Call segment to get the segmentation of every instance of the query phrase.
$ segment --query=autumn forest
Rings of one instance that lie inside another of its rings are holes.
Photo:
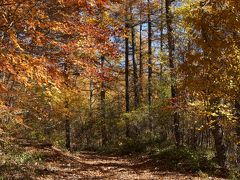
[[[0,179],[176,179],[240,179],[240,0],[0,0]]]

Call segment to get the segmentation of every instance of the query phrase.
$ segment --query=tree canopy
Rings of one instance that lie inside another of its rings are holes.
[[[236,0],[79,0],[0,0],[0,140],[7,141],[14,139],[36,139],[40,141],[46,141],[56,146],[70,150],[94,150],[114,152],[125,154],[137,153],[156,154],[163,152],[169,147],[174,149],[170,155],[174,156],[183,149],[191,151],[212,152],[207,162],[212,162],[223,174],[233,168],[239,167],[240,159],[240,24],[240,2]],[[204,171],[199,160],[197,165],[198,170]],[[234,177],[239,178],[239,174]]]

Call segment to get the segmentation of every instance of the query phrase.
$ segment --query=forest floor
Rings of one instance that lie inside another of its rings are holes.
[[[172,179],[177,180],[186,179],[190,180],[191,179],[222,179],[210,177],[205,178],[192,174],[183,174],[176,172],[171,172],[163,168],[165,165],[158,162],[157,164],[150,159],[146,157],[140,156],[121,156],[101,155],[96,153],[88,152],[71,153],[55,148],[56,147],[47,148],[25,147],[25,151],[31,154],[41,154],[41,161],[38,161],[30,163],[22,164],[21,167],[14,167],[14,164],[11,164],[8,170],[0,169],[4,174],[0,177],[6,177],[6,179],[35,179],[39,180],[62,179],[108,179],[112,180],[117,179],[124,180],[141,179],[145,180],[152,179]]]

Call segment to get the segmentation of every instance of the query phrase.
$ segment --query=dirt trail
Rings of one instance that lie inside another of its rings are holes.
[[[49,151],[47,156],[45,158],[46,161],[44,165],[37,165],[37,170],[39,175],[36,179],[42,180],[53,179],[71,179],[75,180],[80,179],[108,179],[112,180],[117,179],[123,180],[142,179],[171,179],[175,180],[188,179],[188,180],[193,179],[203,179],[203,178],[186,175],[173,172],[162,171],[155,166],[149,159],[141,157],[124,157],[110,156],[98,155],[94,153],[87,152],[83,152],[78,154],[73,155],[68,153],[64,153],[58,149],[54,149],[54,151]],[[216,178],[209,178],[212,179],[218,179]]]

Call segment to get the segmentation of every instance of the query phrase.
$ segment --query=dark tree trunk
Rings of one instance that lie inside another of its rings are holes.
[[[90,87],[89,91],[90,89],[89,98],[89,120],[91,123],[92,119],[92,109],[93,95],[93,90],[94,92],[93,87],[93,82],[94,81],[90,80],[89,89]]]
[[[216,159],[218,163],[221,167],[225,169],[226,167],[227,157],[226,152],[227,154],[227,149],[226,142],[225,142],[223,129],[219,122],[219,120],[215,120],[215,122],[213,124],[213,128],[211,129],[213,136],[215,144],[216,154]]]
[[[126,112],[129,112],[130,110],[129,95],[129,39],[127,36],[125,39],[125,100],[126,106],[125,104],[126,110]],[[126,25],[126,28],[128,28],[128,25]]]
[[[139,105],[139,99],[138,84],[137,66],[137,64],[135,56],[136,51],[135,50],[136,45],[135,44],[135,31],[133,25],[131,28],[132,48],[132,54],[133,70],[133,75],[134,91],[134,104],[135,110]]]
[[[143,96],[143,54],[142,50],[143,52],[142,43],[143,45],[142,38],[142,6],[141,4],[140,11],[140,23],[139,38],[139,101],[142,102]]]
[[[206,132],[207,136],[206,134],[207,147],[208,149],[211,145],[211,137],[210,139],[211,135],[211,132],[208,128]]]
[[[152,26],[151,13],[151,9],[150,0],[148,0],[148,11],[147,15],[148,31],[148,99],[149,115],[149,129],[151,133],[151,136],[153,133],[153,125],[152,118],[150,114],[150,110],[152,103]]]
[[[94,90],[93,87],[93,83],[92,79],[90,79],[89,88],[89,117],[88,126],[87,141],[87,147],[91,146],[92,142],[91,141],[91,135],[93,122],[92,121],[92,112],[93,114],[92,110],[93,94]]]
[[[215,146],[216,154],[216,160],[219,165],[223,168],[226,169],[227,167],[227,149],[224,132],[222,125],[220,124],[221,118],[220,114],[219,113],[217,117],[213,116],[208,121],[208,123],[212,122],[211,125],[211,130],[213,137]],[[212,113],[216,113],[218,110],[214,107],[218,107],[220,100],[216,98],[214,99],[210,99],[209,103],[209,107],[210,107]]]
[[[127,32],[125,40],[125,104],[126,112],[128,113],[130,111],[130,107],[129,92],[129,43],[128,30],[129,26],[128,21],[128,14],[127,16],[128,10],[128,4],[126,4],[126,8],[125,13],[126,13],[125,22],[126,20],[125,25],[125,27]],[[126,121],[126,137],[130,137],[129,123],[130,122]]]
[[[65,146],[67,150],[71,150],[71,132],[70,121],[67,116],[66,114],[65,125]],[[68,102],[66,99],[65,104],[65,108],[68,108]]]
[[[69,118],[66,114],[65,116],[65,145],[66,149],[70,150],[71,148],[71,127]],[[64,81],[66,82],[64,82],[67,87],[68,87],[68,67],[66,62],[65,62],[63,67],[64,69]],[[65,105],[64,105],[67,110],[69,107],[68,100],[65,100]]]
[[[65,145],[66,149],[70,150],[71,148],[71,132],[70,123],[69,119],[66,119],[65,122]]]
[[[197,145],[196,130],[196,126],[194,123],[194,126],[192,130],[190,131],[192,131],[191,136],[191,147],[194,149],[196,149]]]
[[[105,146],[107,143],[107,138],[106,121],[105,122],[106,114],[105,104],[106,94],[105,85],[104,81],[102,81],[101,86],[101,91],[100,95],[101,101],[101,117],[102,115],[101,130],[102,142],[102,146]],[[104,63],[105,59],[104,56],[101,56],[101,68],[102,78],[104,78]]]
[[[160,52],[162,55],[163,51],[163,46],[164,38],[163,31],[164,27],[163,20],[163,14],[164,4],[163,0],[161,0],[160,5],[161,3],[160,14],[161,12],[161,17],[160,22],[161,20],[160,25]],[[163,69],[162,60],[162,56],[160,60],[159,75],[159,79],[161,82],[162,78]]]
[[[169,53],[168,57],[169,61],[169,66],[171,70],[171,95],[173,100],[175,100],[177,96],[176,87],[176,75],[174,71],[175,66],[174,63],[174,55],[173,57],[174,47],[173,33],[172,22],[172,15],[170,10],[171,6],[172,0],[167,0],[165,1],[166,15],[167,32],[168,44]],[[176,144],[177,148],[180,144],[181,137],[180,128],[180,121],[179,114],[176,112],[174,112],[173,117],[174,128],[174,132]],[[175,105],[173,101],[173,106]]]
[[[150,0],[148,0],[148,12],[147,16],[148,26],[148,103],[150,107],[152,104],[152,28],[151,13]]]

